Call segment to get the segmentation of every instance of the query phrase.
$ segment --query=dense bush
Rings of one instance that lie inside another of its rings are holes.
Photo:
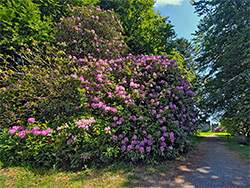
[[[54,47],[47,47],[44,52],[36,48],[26,49],[18,66],[14,69],[10,69],[6,61],[6,66],[2,68],[1,75],[5,83],[0,91],[0,98],[1,128],[5,127],[1,133],[0,146],[1,161],[12,163],[22,162],[37,166],[65,166],[69,165],[73,167],[99,161],[105,162],[117,158],[128,160],[152,162],[166,158],[172,158],[181,154],[189,144],[187,137],[196,129],[195,122],[196,111],[194,106],[195,100],[191,87],[182,71],[174,61],[169,60],[167,56],[149,56],[145,55],[135,56],[129,55],[121,57],[119,47],[121,37],[114,28],[110,30],[111,26],[105,30],[98,29],[96,23],[100,21],[95,17],[96,21],[92,21],[90,25],[83,21],[85,25],[82,29],[91,31],[93,25],[95,25],[95,32],[88,32],[79,45],[89,42],[94,45],[87,50],[97,49],[91,38],[96,36],[105,50],[100,53],[89,54],[76,46],[72,47],[71,41],[74,36],[79,40],[78,31],[64,29],[74,27],[75,18],[70,18],[61,24],[61,31],[67,31],[70,39],[64,47],[58,50]],[[94,17],[98,14],[104,14],[112,17],[112,13],[100,11],[98,7],[95,10],[83,7],[73,9],[80,14],[80,9],[88,16],[78,18],[88,20],[92,15],[86,13],[93,11]],[[112,37],[116,37],[114,44],[108,45],[105,40],[112,41]],[[113,54],[106,53],[108,49],[113,50]],[[103,21],[99,25],[103,29],[105,25]],[[64,43],[58,43],[59,48]]]
[[[18,121],[18,123],[28,129],[24,132],[16,132],[9,136],[13,139],[16,138],[15,144],[25,139],[37,139],[37,137],[25,136],[31,134],[28,130],[34,128],[28,122],[31,117],[33,117],[37,126],[41,129],[52,128],[51,139],[53,143],[53,149],[68,147],[69,149],[61,150],[60,156],[65,150],[70,152],[66,154],[77,155],[81,153],[88,152],[93,158],[104,159],[118,154],[127,159],[134,160],[142,159],[151,160],[174,157],[183,152],[184,148],[187,143],[187,136],[195,130],[194,121],[195,112],[193,104],[193,94],[187,81],[183,79],[175,63],[169,61],[166,57],[144,56],[133,57],[128,55],[127,57],[114,60],[102,60],[94,61],[94,59],[85,60],[79,68],[78,63],[74,68],[75,72],[69,72],[67,75],[62,71],[54,70],[53,75],[47,73],[52,71],[48,69],[32,66],[26,69],[26,74],[18,81],[7,89],[1,92],[2,96],[2,101],[6,100],[1,108],[5,115],[5,119],[7,119],[11,122]],[[88,133],[74,130],[76,124],[74,122],[92,117],[99,123]],[[77,135],[77,144],[67,143],[65,136],[61,143],[57,138],[61,132],[56,130],[67,122],[69,127],[64,129],[68,134]],[[45,80],[46,82],[39,81],[38,75]],[[64,158],[58,157],[64,160],[69,156],[65,154]],[[54,76],[56,71],[58,75],[58,79]],[[14,100],[7,99],[6,97],[14,98]],[[46,124],[46,120],[51,121]],[[20,134],[24,135],[20,139]],[[64,65],[69,67],[72,65]]]
[[[98,59],[109,59],[121,56],[124,52],[126,50],[126,46],[123,40],[123,36],[121,35],[122,27],[115,19],[114,13],[110,10],[104,11],[97,7],[90,5],[91,6],[78,7],[70,8],[71,12],[72,13],[70,17],[60,18],[61,22],[57,23],[57,27],[58,31],[56,41],[62,42],[66,45],[62,49],[66,50],[66,53],[70,55],[73,58],[77,58],[88,57],[88,53]]]

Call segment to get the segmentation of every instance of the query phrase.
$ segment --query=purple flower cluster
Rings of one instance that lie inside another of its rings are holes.
[[[86,152],[87,153],[82,153],[80,157],[85,160],[91,159],[90,158],[90,154]]]

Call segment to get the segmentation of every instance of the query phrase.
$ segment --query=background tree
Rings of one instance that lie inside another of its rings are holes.
[[[154,0],[100,0],[100,3],[97,3],[104,9],[114,9],[115,12],[120,15],[121,22],[124,29],[123,36],[125,36],[125,41],[128,46],[133,54],[152,54],[157,55],[171,52],[173,48],[173,44],[172,40],[175,36],[173,26],[168,19],[168,17],[162,17],[159,12],[155,13],[153,9],[153,5],[155,4]]]
[[[185,67],[189,70],[194,71],[195,69],[194,61],[195,55],[195,48],[193,44],[187,39],[182,37],[183,38],[177,38],[175,41],[175,49],[180,52],[183,56],[184,57],[184,61],[183,63]]]
[[[83,6],[91,4],[95,5],[100,0],[33,0],[33,2],[39,6],[39,10],[41,11],[41,18],[48,17],[50,17],[54,22],[58,22],[60,18],[60,17],[65,16],[65,17],[68,15],[69,11],[67,4],[69,4],[72,6]]]
[[[211,1],[207,0],[201,0],[192,2],[199,16],[203,16],[198,27],[198,31],[196,31],[195,36],[196,43],[200,46],[199,49],[200,56],[197,61],[204,83],[201,93],[203,97],[202,104],[209,109],[210,114],[222,113],[221,119],[229,119],[233,118],[236,121],[235,128],[240,128],[236,125],[245,124],[248,130],[243,132],[249,134],[250,122],[250,68],[250,1],[246,0],[237,1],[233,0],[215,0]]]
[[[45,17],[42,22],[40,14],[39,6],[31,0],[24,0],[20,1],[16,0],[2,0],[0,6],[0,34],[1,32],[0,39],[0,53],[11,55],[14,54],[9,50],[10,46],[18,50],[23,46],[28,45],[34,40],[41,41],[51,41],[53,37],[53,29],[49,26],[51,25],[51,21]]]
[[[74,6],[83,6],[87,5],[91,3],[95,4],[99,0],[21,0],[2,0],[0,6],[0,34],[1,32],[0,41],[0,53],[3,54],[13,56],[17,59],[20,58],[12,49],[14,48],[17,53],[19,52],[22,47],[26,48],[31,45],[34,41],[41,45],[44,42],[54,42],[54,37],[57,30],[54,30],[55,22],[59,21],[61,17],[65,17],[69,14],[68,3]]]

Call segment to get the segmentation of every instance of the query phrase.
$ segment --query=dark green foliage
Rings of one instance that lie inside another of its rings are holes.
[[[216,0],[212,1],[204,0],[193,2],[193,4],[198,14],[203,17],[198,27],[198,30],[195,35],[196,37],[196,41],[199,45],[200,56],[197,60],[199,69],[202,73],[204,86],[202,89],[203,102],[204,108],[208,109],[207,113],[213,114],[217,113],[222,116],[222,119],[226,118],[230,119],[232,118],[236,121],[235,128],[237,129],[239,124],[243,124],[247,127],[249,135],[250,121],[250,89],[250,8],[250,0],[244,0],[239,1],[229,0]]]
[[[58,22],[60,17],[65,16],[67,16],[69,12],[68,6],[66,5],[70,4],[72,6],[83,6],[91,4],[95,4],[100,1],[98,0],[33,0],[34,3],[37,4],[41,13],[41,18],[46,17],[50,17],[53,21],[54,22]]]
[[[171,52],[173,47],[172,39],[175,35],[173,27],[167,17],[162,17],[159,12],[155,13],[153,9],[154,1],[152,0],[100,0],[99,4],[102,8],[107,9],[111,9],[113,8],[116,13],[120,15],[121,22],[124,29],[123,36],[125,36],[125,41],[128,46],[131,50],[131,54],[152,54],[157,55]]]
[[[194,61],[195,55],[195,48],[193,44],[191,42],[184,38],[177,38],[175,41],[175,47],[177,51],[183,55],[184,59],[183,64],[185,68],[191,71],[194,71],[195,69]]]
[[[44,17],[44,21],[41,20],[39,8],[37,4],[34,4],[32,0],[21,0],[23,1],[15,0],[2,0],[0,7],[0,34],[1,32],[0,41],[0,46],[1,48],[0,53],[4,54],[13,55],[13,54],[10,50],[13,46],[18,52],[22,46],[29,46],[32,42],[34,40],[41,42],[45,41],[49,41],[53,38],[53,34],[54,30],[50,27],[51,23],[50,20]]]

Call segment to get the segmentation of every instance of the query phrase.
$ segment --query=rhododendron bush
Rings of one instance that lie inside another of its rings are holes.
[[[37,48],[26,49],[22,57],[23,64],[11,69],[6,65],[1,74],[5,86],[1,88],[0,95],[1,104],[0,108],[2,128],[5,127],[2,132],[0,151],[2,160],[11,162],[22,161],[32,161],[32,165],[42,165],[47,166],[56,165],[63,166],[69,163],[72,167],[91,163],[97,161],[107,161],[118,158],[130,161],[143,161],[150,162],[175,157],[183,153],[189,144],[188,136],[196,130],[195,120],[196,114],[194,94],[188,81],[183,72],[174,61],[170,60],[168,56],[149,56],[145,55],[135,56],[130,55],[121,56],[120,49],[122,42],[115,43],[123,37],[113,28],[114,35],[109,34],[109,39],[99,37],[105,34],[105,31],[96,29],[95,32],[91,32],[92,26],[100,21],[96,16],[97,13],[104,14],[99,8],[93,9],[84,8],[77,9],[78,13],[61,24],[62,31],[76,23],[85,17],[81,16],[80,9],[88,13],[97,12],[86,17],[94,22],[88,27],[89,31],[78,29],[68,30],[69,39],[63,47],[49,47],[41,51]],[[86,52],[79,47],[91,37],[98,38],[89,40],[97,52]],[[87,31],[88,37],[79,42],[81,38],[78,33]],[[98,52],[95,40],[99,41],[102,47]],[[71,44],[74,40],[78,41],[76,45]]]
[[[70,55],[71,58],[81,58],[91,54],[95,56],[95,58],[108,59],[121,56],[127,48],[124,42],[123,37],[121,34],[122,28],[120,21],[115,21],[115,13],[110,10],[101,10],[99,7],[95,8],[94,6],[82,7],[76,7],[72,8],[68,7],[71,11],[71,17],[61,18],[59,19],[62,22],[56,23],[56,30],[58,30],[56,40],[65,44],[65,46],[58,46],[62,49],[66,50],[66,53]]]

